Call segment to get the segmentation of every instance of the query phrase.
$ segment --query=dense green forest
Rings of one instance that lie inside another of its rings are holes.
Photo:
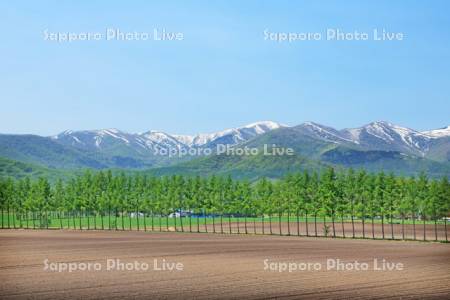
[[[154,216],[167,219],[171,214],[180,219],[205,216],[236,218],[246,223],[248,218],[264,222],[265,216],[274,217],[277,221],[302,218],[308,222],[308,217],[316,222],[318,218],[328,218],[333,234],[337,222],[370,222],[392,223],[394,219],[415,224],[420,220],[433,224],[443,224],[443,218],[449,216],[450,206],[450,184],[447,177],[437,180],[428,178],[423,174],[418,177],[401,177],[382,173],[374,174],[351,170],[337,173],[331,168],[321,173],[300,173],[287,175],[283,179],[275,181],[264,179],[254,182],[233,180],[228,177],[185,177],[181,176],[159,177],[136,175],[114,174],[110,172],[87,172],[65,182],[61,180],[52,185],[45,177],[34,181],[27,178],[16,180],[5,178],[0,180],[0,204],[2,212],[2,227],[9,227],[12,221],[16,227],[15,220],[28,219],[31,212],[34,220],[38,218],[41,228],[49,217],[62,218],[75,217],[90,216],[104,228],[107,221],[103,218],[139,216]],[[21,220],[18,226],[24,226]]]

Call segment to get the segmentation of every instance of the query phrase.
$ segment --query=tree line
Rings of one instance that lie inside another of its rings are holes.
[[[364,237],[366,237],[364,228],[371,225],[373,230],[374,223],[381,222],[383,239],[391,229],[392,238],[394,220],[400,220],[404,237],[404,222],[411,222],[414,229],[414,239],[416,239],[416,224],[422,220],[425,234],[425,224],[444,224],[447,241],[447,220],[450,210],[450,186],[447,176],[440,179],[429,179],[424,173],[417,177],[403,177],[390,174],[349,170],[341,173],[331,168],[321,173],[309,172],[290,174],[279,180],[273,181],[263,178],[255,182],[233,180],[229,177],[186,177],[179,175],[167,177],[153,177],[140,174],[138,175],[113,174],[109,171],[92,173],[88,172],[66,182],[59,180],[53,185],[44,177],[34,181],[27,178],[16,180],[5,178],[0,179],[0,200],[2,228],[11,228],[12,222],[15,226],[18,219],[21,227],[24,220],[38,220],[41,225],[51,216],[60,219],[61,227],[64,218],[69,223],[71,217],[75,227],[75,218],[95,216],[92,221],[97,223],[97,216],[102,222],[94,226],[104,228],[106,222],[111,229],[111,216],[122,218],[133,216],[138,219],[137,226],[148,226],[139,222],[139,217],[143,215],[143,222],[147,221],[146,216],[165,218],[172,216],[178,217],[182,229],[184,220],[192,226],[192,218],[212,218],[215,225],[215,218],[220,218],[220,227],[228,219],[243,223],[247,234],[247,221],[269,222],[269,233],[274,233],[274,223],[278,222],[280,234],[283,221],[287,223],[289,234],[291,222],[314,222],[314,232],[308,232],[308,224],[306,224],[306,235],[317,235],[317,223],[320,219],[332,236],[336,236],[336,227],[350,222],[355,238],[355,223],[362,223]]]

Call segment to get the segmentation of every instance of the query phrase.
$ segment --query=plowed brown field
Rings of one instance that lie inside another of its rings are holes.
[[[30,230],[0,230],[0,299],[57,299],[82,298],[111,299],[115,298],[164,299],[258,299],[266,298],[311,299],[385,298],[446,299],[450,298],[450,244],[403,241],[384,241],[251,235],[231,235],[166,232],[147,233],[143,232]],[[72,262],[102,265],[102,270],[63,272],[44,270],[44,262],[47,258],[50,263]],[[275,263],[316,263],[322,266],[321,270],[282,272],[265,270],[264,261]],[[349,270],[341,271],[325,269],[327,259],[370,264],[370,269],[366,271]],[[148,263],[150,270],[107,270],[106,259],[118,259],[122,262]],[[373,270],[373,259],[403,264],[403,270],[387,271]],[[168,266],[175,262],[183,264],[183,271],[153,270],[155,258],[160,268],[165,260]]]

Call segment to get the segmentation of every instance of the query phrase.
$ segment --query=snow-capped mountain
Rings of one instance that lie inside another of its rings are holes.
[[[450,126],[449,126],[439,129],[427,131],[422,132],[422,133],[431,138],[435,138],[450,137]]]
[[[359,128],[347,129],[342,130],[343,134],[351,138],[352,140],[360,145],[381,150],[395,150],[403,152],[425,155],[429,148],[429,137],[422,133],[412,129],[396,125],[388,122],[381,121],[379,122],[374,122]]]
[[[311,136],[317,138],[331,142],[338,143],[352,142],[359,143],[356,139],[349,137],[343,132],[327,126],[312,122],[306,122],[296,127],[301,130],[306,134]]]
[[[109,129],[95,130],[81,131],[77,131],[67,130],[55,136],[52,136],[51,138],[61,143],[68,145],[74,146],[80,148],[100,148],[104,145],[105,141],[112,140],[120,141],[121,143],[130,144],[133,139],[133,135],[125,133],[113,128]]]
[[[242,145],[261,148],[266,145],[275,144],[279,147],[288,147],[294,149],[300,167],[314,165],[318,162],[335,165],[367,168],[373,170],[387,169],[413,175],[425,169],[440,175],[449,174],[450,166],[450,126],[444,128],[422,132],[383,121],[374,122],[360,127],[340,130],[312,122],[308,122],[292,127],[269,121],[264,121],[222,131],[192,135],[169,134],[163,131],[150,130],[143,133],[127,133],[114,128],[97,130],[73,131],[65,131],[55,136],[45,137],[30,135],[0,135],[0,157],[30,163],[40,164],[52,168],[92,168],[96,169],[111,168],[142,169],[160,167],[164,168],[196,158],[196,155],[177,155],[181,150],[206,149],[215,149],[217,145]],[[238,163],[240,171],[243,165],[248,165],[253,170],[258,168],[276,170],[281,166],[292,168],[291,161],[269,160],[266,165],[259,166],[260,160],[252,160],[247,157],[239,165],[239,160],[224,160],[231,164],[226,166],[232,168],[232,163]],[[212,161],[206,162],[202,159],[198,160],[201,172],[218,163],[223,158],[211,157]],[[179,151],[171,156],[166,154],[175,151]],[[190,164],[181,168],[191,168]]]
[[[113,151],[120,154],[127,153],[131,150],[140,154],[145,155],[155,150],[160,150],[200,148],[213,148],[217,145],[221,144],[233,146],[246,142],[255,137],[276,129],[288,126],[270,121],[261,121],[239,127],[211,133],[203,133],[195,135],[188,135],[170,134],[165,132],[152,130],[142,133],[128,133],[115,129],[90,130],[86,131],[65,131],[51,138],[59,143],[91,151]],[[396,151],[425,157],[432,147],[438,143],[442,149],[443,140],[450,139],[450,126],[440,129],[420,132],[416,130],[383,121],[376,121],[360,127],[338,130],[331,127],[312,122],[306,122],[295,127],[300,132],[314,138],[329,142],[370,150]],[[445,140],[444,146],[448,144]]]
[[[170,134],[160,131],[151,130],[143,133],[126,133],[116,129],[89,130],[87,131],[65,131],[51,138],[60,143],[83,149],[96,150],[117,149],[125,146],[143,154],[148,151],[152,151],[158,149],[186,149],[194,147],[212,147],[217,144],[236,145],[245,142],[254,137],[284,126],[278,123],[270,121],[261,121],[244,126],[206,134],[188,135],[184,135]]]
[[[212,146],[221,143],[225,144],[234,145],[239,144],[248,140],[258,135],[266,133],[266,132],[286,126],[272,121],[262,121],[258,122],[252,123],[242,127],[234,128],[208,134],[199,134],[194,136],[182,135],[171,135],[175,138],[180,142],[192,147]]]
[[[425,156],[436,139],[445,138],[450,137],[450,126],[442,129],[427,131],[422,132],[383,121],[377,121],[358,128],[352,128],[337,130],[333,128],[312,122],[307,122],[302,124],[297,127],[305,133],[316,138],[330,142],[351,145],[371,150],[399,151],[401,152],[423,156]]]
[[[159,131],[153,130],[149,131],[135,136],[136,140],[137,140],[139,145],[146,149],[154,150],[159,149],[169,149],[173,148],[176,149],[187,148],[187,146],[172,135]]]

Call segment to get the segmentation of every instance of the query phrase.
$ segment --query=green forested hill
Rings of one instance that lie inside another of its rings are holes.
[[[70,176],[70,172],[64,172],[63,170],[51,169],[41,166],[33,164],[16,161],[0,157],[0,177],[11,177],[19,179],[25,177],[29,177],[33,178],[44,177],[48,178],[52,181],[59,178]]]

